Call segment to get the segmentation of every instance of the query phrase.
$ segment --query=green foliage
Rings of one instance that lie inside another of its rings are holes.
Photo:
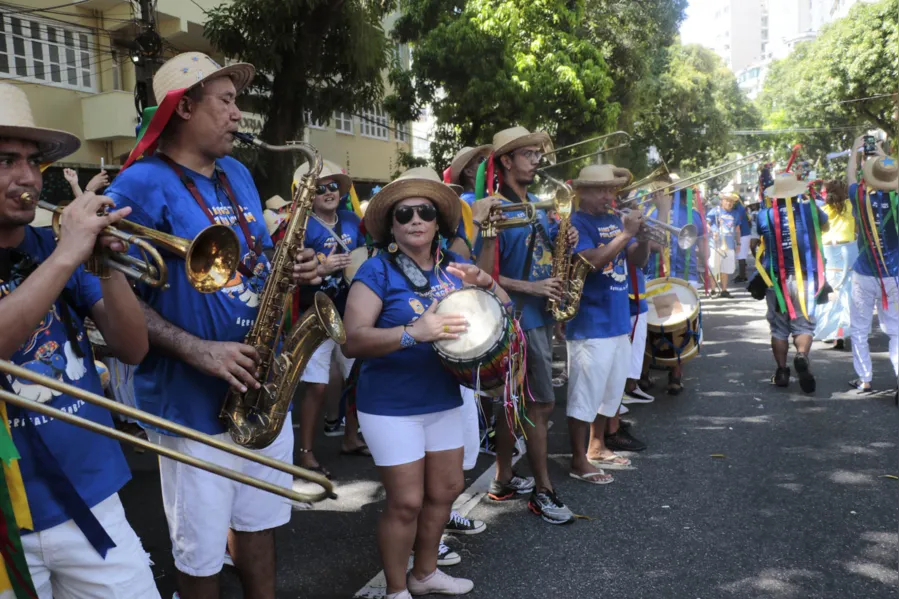
[[[398,151],[396,169],[390,179],[394,179],[406,170],[411,168],[429,166],[427,159],[414,156],[412,153],[401,149]]]
[[[892,135],[898,134],[895,114],[897,98],[889,96],[860,101],[851,101],[878,95],[896,93],[896,83],[899,77],[899,0],[882,0],[874,4],[859,3],[850,10],[848,16],[827,26],[816,39],[801,44],[785,59],[772,64],[757,103],[765,118],[765,129],[804,128],[828,128],[832,130],[809,133],[790,133],[765,137],[766,144],[777,152],[778,158],[785,159],[792,145],[799,143],[803,145],[802,155],[816,164],[819,175],[838,175],[846,170],[845,159],[829,162],[824,159],[826,153],[848,149],[856,136],[869,129],[880,128]]]
[[[265,123],[259,137],[273,145],[302,138],[305,111],[309,111],[314,119],[328,120],[334,111],[356,112],[377,104],[384,92],[382,72],[389,64],[388,41],[381,25],[381,19],[394,8],[393,1],[371,2],[367,0],[235,0],[212,9],[204,31],[215,48],[228,57],[252,63],[258,71],[254,84],[255,95],[249,98],[245,107],[263,115]],[[276,153],[267,157],[260,156],[253,171],[263,197],[288,190],[297,157],[287,153]]]

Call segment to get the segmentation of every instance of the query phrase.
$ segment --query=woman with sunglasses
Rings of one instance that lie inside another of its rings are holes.
[[[473,589],[471,580],[450,577],[437,569],[438,546],[453,502],[463,488],[463,432],[462,401],[457,380],[443,367],[431,344],[435,341],[456,338],[468,328],[463,314],[436,314],[436,303],[457,288],[474,285],[494,291],[504,303],[510,300],[486,272],[441,249],[441,238],[454,236],[460,216],[459,197],[429,168],[409,169],[372,199],[364,220],[366,230],[384,251],[365,262],[357,272],[350,290],[344,323],[348,337],[343,351],[349,356],[363,359],[356,396],[359,421],[385,487],[387,504],[379,522],[378,541],[387,584],[387,599],[408,599],[411,594],[463,594]],[[414,547],[416,560],[407,578],[408,557]]]
[[[350,177],[342,172],[339,165],[324,159],[322,170],[317,180],[312,212],[307,224],[304,246],[314,250],[319,263],[318,274],[322,279],[322,285],[300,288],[300,310],[308,309],[315,292],[323,291],[331,298],[340,314],[344,313],[348,288],[342,272],[349,263],[350,252],[364,243],[364,237],[360,232],[360,219],[354,212],[339,209],[340,200],[349,190],[352,183]],[[343,383],[348,377],[353,361],[344,356],[335,342],[329,338],[313,354],[301,378],[306,385],[305,395],[300,407],[300,424],[297,448],[300,466],[330,477],[330,472],[318,462],[312,451],[323,408],[327,400],[330,381],[332,419],[325,422],[325,433],[340,435],[338,406]],[[370,456],[365,444],[359,437],[355,413],[347,414],[347,422],[343,432],[342,454]],[[308,171],[308,164],[303,164],[296,170],[295,181]]]

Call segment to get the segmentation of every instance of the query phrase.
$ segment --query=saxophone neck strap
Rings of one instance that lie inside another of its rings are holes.
[[[250,264],[246,265],[242,263],[238,266],[238,272],[247,277],[252,277],[258,257],[262,255],[262,240],[257,238],[253,244],[253,237],[250,232],[248,223],[236,200],[233,190],[223,169],[216,165],[215,170],[216,178],[230,204],[251,254]],[[158,155],[176,174],[207,217],[211,225],[219,224],[215,218],[193,180],[184,170],[181,166],[165,154],[159,153]]]

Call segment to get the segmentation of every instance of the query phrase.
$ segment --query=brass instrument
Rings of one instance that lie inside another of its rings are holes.
[[[234,231],[226,225],[209,225],[195,238],[191,240],[160,232],[126,220],[121,220],[114,226],[106,227],[101,234],[116,237],[128,245],[134,245],[140,250],[143,260],[124,253],[101,250],[95,252],[84,266],[88,272],[100,278],[108,278],[111,270],[115,270],[131,278],[156,288],[168,288],[168,271],[165,261],[155,246],[185,261],[188,281],[200,293],[212,293],[221,289],[233,278],[240,260],[240,243]],[[38,206],[53,213],[53,230],[58,240],[60,233],[60,223],[64,208],[39,200]],[[20,196],[23,202],[33,204],[33,199],[27,191]]]
[[[549,164],[546,168],[555,167],[598,155],[630,145],[630,135],[624,131],[616,131],[611,133],[594,137],[578,142],[557,148],[551,148],[544,153]],[[625,138],[623,142],[611,147],[604,147],[597,151],[581,155],[558,162],[555,156],[559,152],[583,145],[614,137],[621,137]]]
[[[332,482],[322,475],[219,440],[214,437],[135,408],[127,406],[53,378],[47,377],[7,361],[0,359],[0,373],[36,383],[107,410],[170,432],[231,454],[278,470],[321,486],[323,490],[314,494],[301,493],[218,465],[165,447],[37,401],[28,399],[0,389],[0,400],[26,410],[78,426],[99,434],[140,447],[145,450],[280,496],[292,501],[309,503],[335,497]]]
[[[542,174],[548,181],[560,188],[562,194],[557,194],[553,207],[560,216],[560,224],[553,252],[551,277],[561,279],[563,287],[561,302],[551,298],[547,302],[547,309],[559,323],[573,319],[578,310],[587,275],[595,270],[592,264],[581,255],[572,255],[573,249],[568,241],[568,232],[571,226],[570,222],[573,211],[574,193],[570,186],[547,175]]]
[[[537,211],[541,209],[545,210],[554,208],[554,201],[550,201],[514,203],[495,206],[491,209],[487,222],[483,223],[483,227],[481,236],[485,238],[495,238],[499,231],[506,229],[529,225],[535,222],[537,218]],[[525,212],[524,216],[498,219],[495,218],[508,212]]]
[[[672,194],[700,184],[723,175],[748,167],[760,161],[767,155],[767,151],[760,151],[717,165],[708,168],[695,174],[676,181],[657,191],[667,194]]]
[[[648,184],[652,183],[658,179],[664,177],[670,177],[671,174],[664,162],[648,175],[632,183],[625,187],[621,188],[618,192],[618,197],[624,197],[632,191]]]
[[[256,449],[264,448],[272,443],[281,431],[301,375],[315,350],[329,337],[341,345],[346,339],[342,321],[335,306],[323,292],[316,293],[313,305],[294,326],[278,354],[278,347],[286,322],[287,310],[296,286],[290,278],[295,256],[303,247],[305,232],[315,193],[316,180],[323,166],[320,154],[313,146],[303,143],[275,146],[265,143],[248,134],[235,133],[237,140],[271,151],[301,153],[311,166],[294,191],[287,229],[271,260],[271,272],[262,291],[257,318],[243,343],[255,348],[260,358],[257,371],[262,384],[259,389],[249,389],[242,394],[230,389],[219,416],[225,420],[232,439],[239,445]]]
[[[677,242],[679,247],[684,250],[691,248],[696,242],[698,238],[698,233],[696,225],[688,224],[680,228],[670,224],[644,215],[644,227],[651,238],[662,246],[668,246],[667,238],[663,234],[666,232],[677,237]],[[629,213],[629,208],[622,210],[617,208],[613,208],[614,212],[621,217]]]

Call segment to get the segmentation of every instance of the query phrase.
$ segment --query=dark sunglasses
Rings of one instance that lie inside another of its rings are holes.
[[[340,187],[337,182],[330,182],[330,183],[316,186],[316,195],[322,195],[329,191],[334,192],[338,191]]]
[[[421,219],[426,222],[431,222],[435,220],[437,216],[437,210],[432,204],[421,204],[413,206],[402,206],[394,210],[394,217],[396,222],[402,225],[408,224],[412,219],[416,210]]]

